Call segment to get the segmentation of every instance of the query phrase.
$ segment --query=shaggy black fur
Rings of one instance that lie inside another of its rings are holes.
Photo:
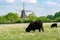
[[[30,32],[31,30],[35,32],[36,29],[38,29],[40,33],[41,30],[44,31],[43,26],[41,20],[40,22],[38,21],[33,21],[33,23],[32,21],[26,29],[26,32]]]
[[[57,29],[57,23],[55,23],[51,25],[51,29],[52,28],[56,27]]]

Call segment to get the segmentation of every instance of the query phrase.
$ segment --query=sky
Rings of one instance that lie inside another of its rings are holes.
[[[21,11],[23,8],[23,1],[25,4],[25,10],[30,10],[34,12],[36,16],[41,16],[54,15],[56,11],[57,12],[60,11],[60,0],[0,0],[0,16],[3,15],[5,15],[10,12],[15,12],[19,14],[20,15],[21,15]],[[30,14],[30,12],[27,12],[26,15]]]

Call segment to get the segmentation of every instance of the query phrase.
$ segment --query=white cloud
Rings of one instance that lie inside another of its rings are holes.
[[[30,0],[31,3],[36,3],[38,1],[36,0]]]
[[[36,3],[38,1],[36,0],[18,0],[18,1],[30,3]]]
[[[60,4],[57,2],[53,2],[49,1],[45,4],[47,4],[51,6],[59,6],[60,8]]]
[[[16,1],[14,0],[6,0],[7,3],[14,3]]]
[[[42,11],[40,12],[44,11],[44,9],[39,7],[34,9],[37,11]]]
[[[44,8],[40,7],[37,7],[33,9],[36,14],[36,16],[43,16],[44,15],[45,16],[44,12],[45,12]]]
[[[38,1],[36,0],[5,0],[5,2],[10,3],[14,3],[19,1],[20,2],[32,3],[36,3]]]

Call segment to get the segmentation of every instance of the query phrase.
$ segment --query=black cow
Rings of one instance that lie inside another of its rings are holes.
[[[44,31],[43,26],[41,20],[40,22],[38,21],[33,21],[33,23],[32,21],[26,29],[26,32],[30,32],[31,30],[35,32],[36,29],[38,29],[40,33],[41,30]]]
[[[51,29],[52,28],[56,27],[57,29],[57,23],[55,23],[51,25]]]

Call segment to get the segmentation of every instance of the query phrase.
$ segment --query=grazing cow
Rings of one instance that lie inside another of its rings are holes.
[[[36,29],[38,29],[40,33],[41,30],[44,31],[43,26],[41,20],[40,22],[38,21],[34,21],[30,23],[26,29],[26,32],[30,32],[31,30],[35,32]]]
[[[51,29],[52,28],[56,27],[57,29],[57,23],[55,23],[51,25]]]

